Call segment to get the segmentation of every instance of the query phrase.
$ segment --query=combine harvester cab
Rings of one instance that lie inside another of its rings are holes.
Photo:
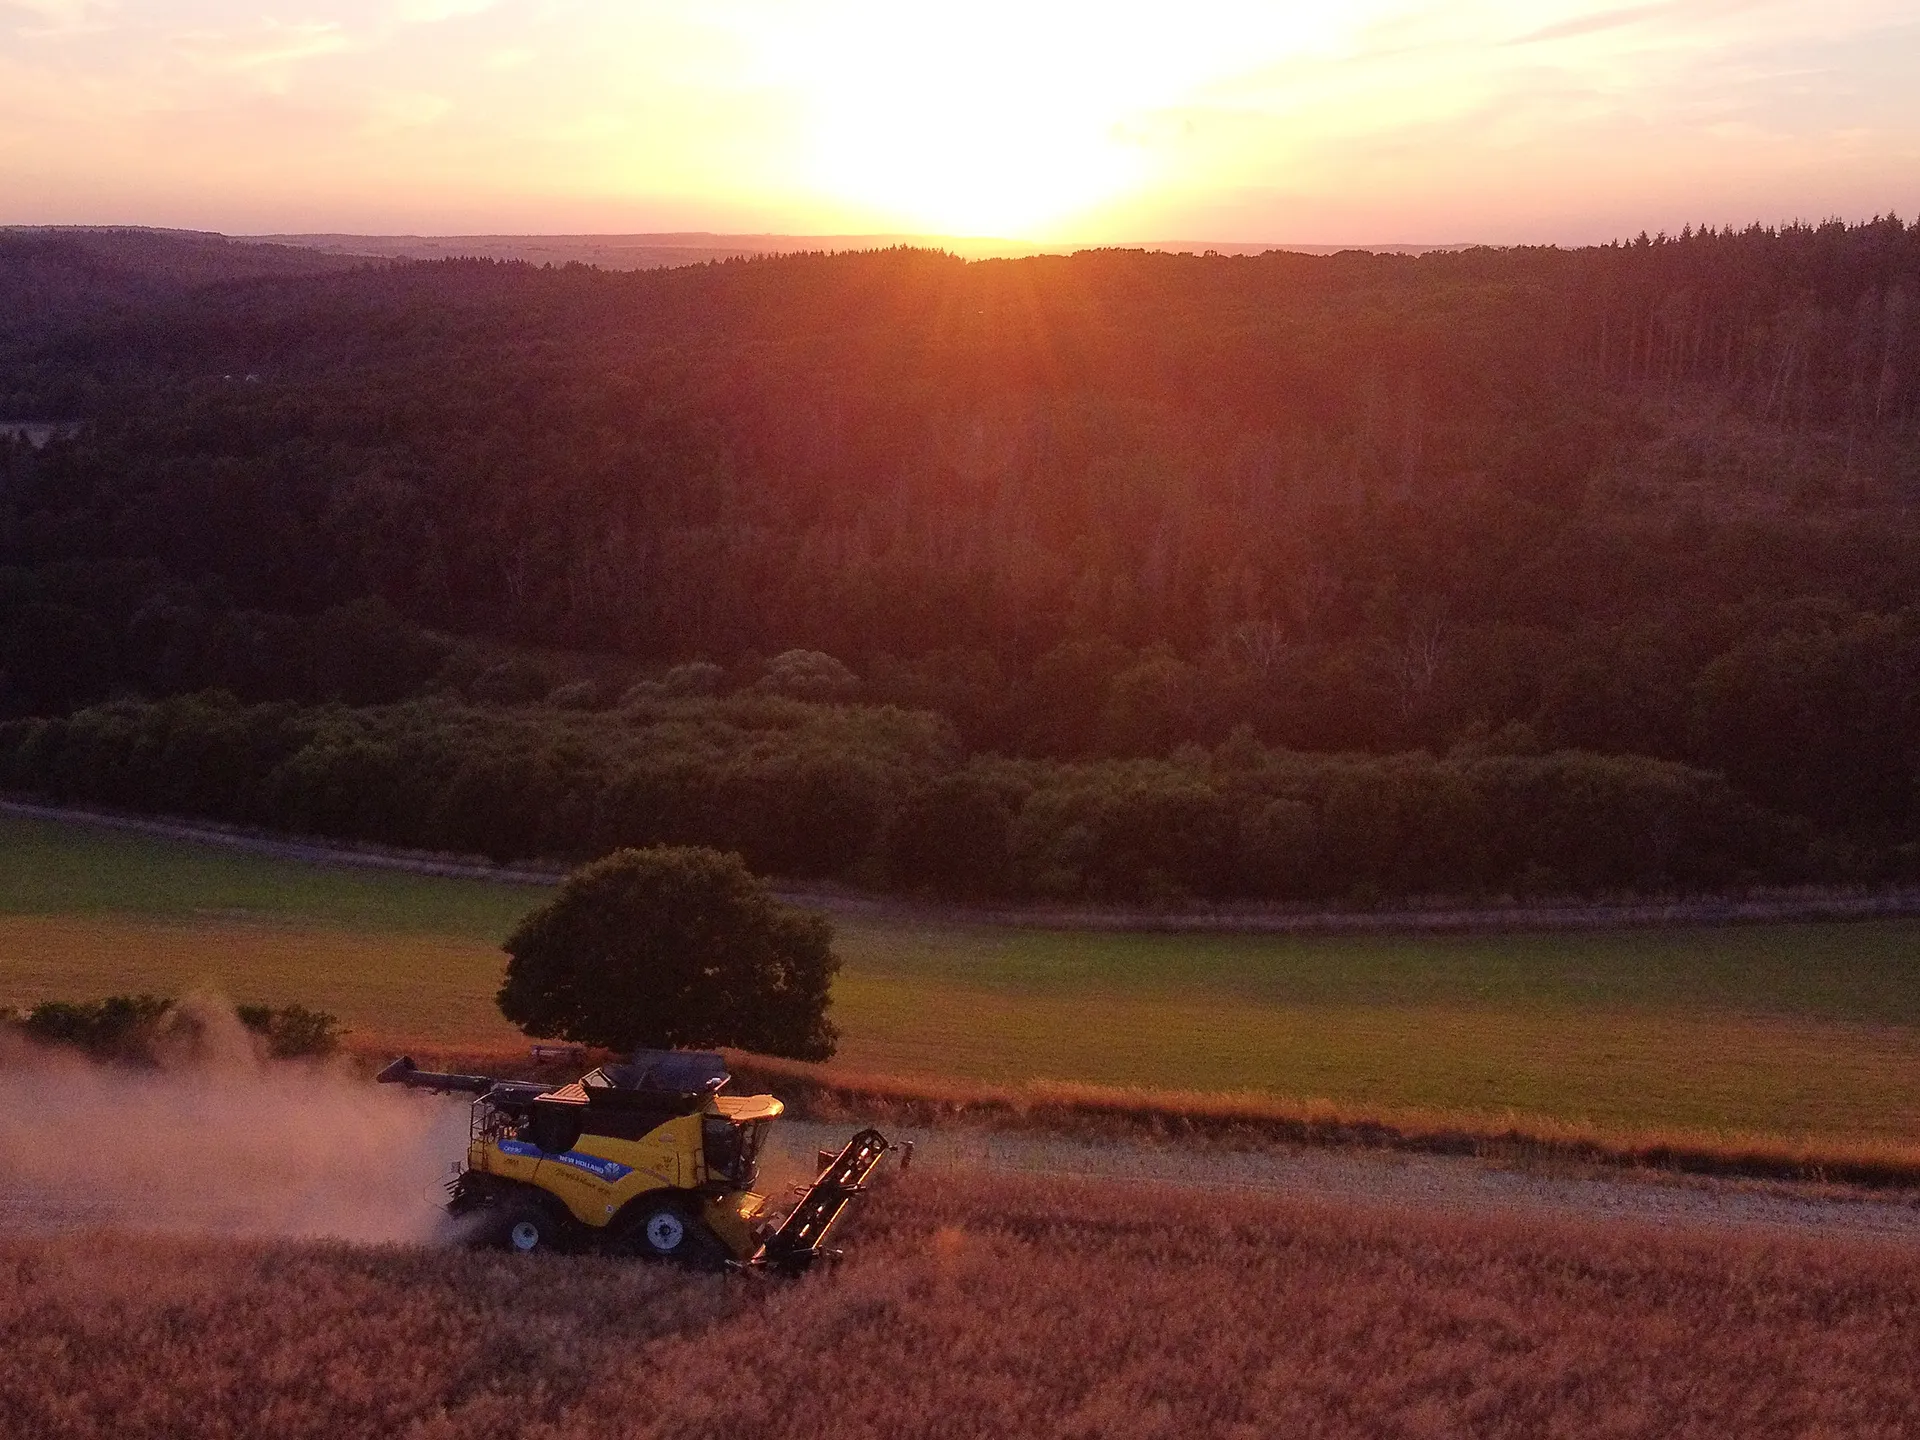
[[[630,1063],[604,1066],[564,1086],[422,1071],[406,1056],[382,1069],[377,1080],[425,1090],[475,1094],[466,1167],[449,1185],[448,1212],[470,1227],[472,1241],[526,1252],[542,1249],[600,1249],[712,1267],[762,1267],[788,1274],[801,1273],[823,1254],[826,1236],[891,1147],[876,1130],[863,1130],[827,1162],[779,1224],[772,1224],[765,1197],[754,1189],[766,1133],[785,1108],[773,1095],[722,1095],[729,1078],[723,1057],[715,1053],[641,1050]]]

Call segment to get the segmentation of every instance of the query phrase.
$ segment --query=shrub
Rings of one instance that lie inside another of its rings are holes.
[[[326,1056],[337,1051],[340,1044],[341,1023],[335,1015],[294,1004],[277,1009],[266,1006],[236,1006],[236,1016],[245,1027],[266,1039],[270,1056],[277,1059]]]
[[[40,1042],[72,1046],[100,1058],[127,1061],[150,1061],[157,1043],[185,1012],[173,998],[142,994],[110,996],[93,1002],[44,1001],[16,1019],[13,1010],[0,1011],[0,1023],[17,1023],[24,1033]],[[341,1024],[336,1016],[295,1004],[281,1007],[239,1005],[234,1014],[241,1024],[266,1041],[269,1055],[278,1059],[332,1054],[339,1048]]]
[[[558,709],[579,710],[590,710],[598,708],[600,700],[600,690],[598,684],[589,678],[560,685],[547,696],[546,703]]]
[[[922,890],[958,898],[983,898],[1004,893],[1010,880],[1009,833],[1013,812],[1001,790],[974,769],[943,777],[910,799],[895,816],[886,837],[887,877],[893,886],[910,892]]]
[[[963,897],[1005,894],[1130,902],[1243,897],[1314,901],[1366,892],[1381,897],[1539,891],[1660,893],[1809,878],[1866,878],[1912,872],[1895,845],[1851,838],[1758,806],[1716,773],[1665,761],[1585,752],[1333,755],[1268,750],[1245,732],[1214,755],[1188,746],[1167,757],[1073,763],[964,757],[952,728],[935,715],[887,706],[825,705],[761,691],[710,698],[633,697],[619,712],[485,707],[433,699],[365,709],[242,704],[217,693],[151,704],[121,700],[57,719],[0,724],[0,786],[48,797],[294,829],[336,838],[526,859],[581,861],[623,845],[688,844],[738,851],[756,873],[866,881]]]
[[[543,667],[528,658],[516,656],[487,668],[474,679],[469,690],[472,700],[484,704],[507,705],[529,704],[544,698],[554,687],[554,680]]]
[[[42,1042],[74,1046],[94,1055],[109,1058],[145,1058],[162,1022],[176,1004],[172,999],[142,994],[111,996],[95,1002],[44,1001],[29,1010],[21,1026],[27,1035]]]
[[[848,667],[837,659],[822,652],[796,649],[781,653],[768,662],[765,672],[755,685],[755,689],[808,701],[831,701],[849,698],[858,688],[858,679]]]
[[[660,692],[669,697],[699,697],[717,694],[725,681],[726,673],[723,667],[707,661],[695,661],[676,665],[668,669],[659,682]]]

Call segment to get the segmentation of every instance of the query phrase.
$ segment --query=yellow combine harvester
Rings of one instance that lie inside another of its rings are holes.
[[[753,1190],[765,1133],[785,1107],[772,1095],[721,1095],[729,1079],[722,1056],[715,1053],[641,1050],[629,1064],[606,1065],[564,1086],[423,1071],[408,1056],[395,1060],[376,1076],[381,1083],[475,1095],[467,1165],[449,1185],[448,1213],[463,1218],[476,1242],[498,1244],[519,1252],[597,1248],[712,1267],[757,1266],[797,1274],[820,1256],[828,1232],[890,1146],[876,1130],[863,1130],[832,1158],[777,1225],[767,1213],[767,1199]]]

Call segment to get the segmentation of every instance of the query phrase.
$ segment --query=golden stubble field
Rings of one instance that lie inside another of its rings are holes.
[[[1652,1229],[1629,1223],[1421,1217],[1252,1196],[1061,1181],[909,1176],[880,1187],[848,1230],[846,1262],[793,1283],[691,1275],[631,1262],[300,1243],[78,1235],[0,1240],[0,1408],[9,1433],[41,1440],[356,1437],[753,1437],[757,1440],[1050,1437],[1442,1437],[1845,1437],[1902,1440],[1920,1431],[1920,1250],[1872,1243]]]

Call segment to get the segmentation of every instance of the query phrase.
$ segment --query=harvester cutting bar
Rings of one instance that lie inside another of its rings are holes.
[[[864,1130],[855,1135],[835,1158],[831,1159],[754,1259],[754,1263],[793,1273],[805,1271],[821,1253],[828,1232],[890,1147],[888,1141],[875,1129]]]

